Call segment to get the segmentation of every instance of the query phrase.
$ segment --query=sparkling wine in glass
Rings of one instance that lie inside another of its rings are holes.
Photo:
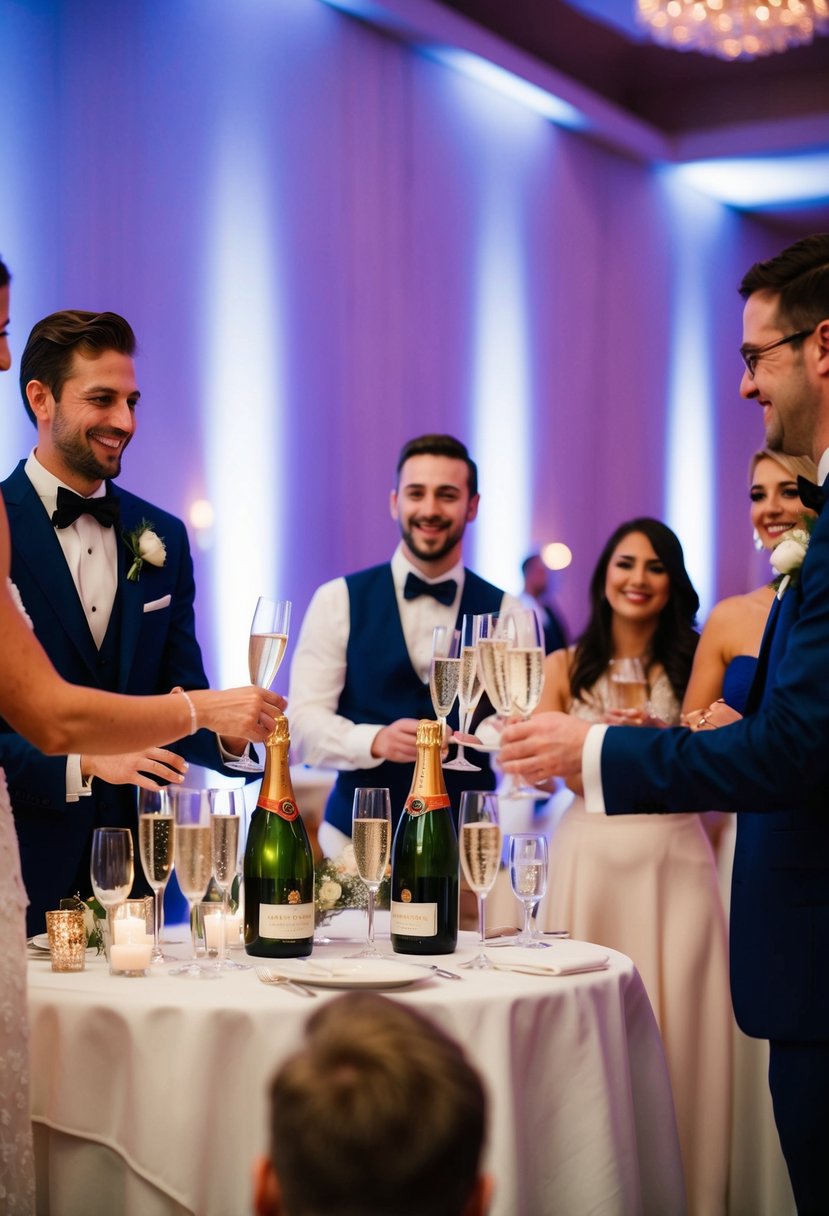
[[[489,969],[493,965],[483,951],[485,940],[485,900],[497,877],[502,851],[502,835],[499,823],[498,798],[492,791],[464,791],[461,796],[459,822],[460,830],[460,859],[464,875],[469,886],[475,892],[477,900],[480,941],[479,952],[467,966],[474,969]]]
[[[291,608],[291,601],[285,600],[275,601],[259,596],[251,625],[248,649],[248,666],[251,683],[264,688],[270,688],[278,672],[287,647]],[[244,772],[263,772],[263,767],[245,755],[236,760],[227,762],[225,767]]]
[[[187,964],[171,970],[169,974],[189,978],[204,978],[221,974],[216,970],[204,969],[197,964],[196,936],[193,909],[204,897],[210,882],[212,871],[212,859],[209,790],[170,786],[166,791],[175,822],[175,867],[179,886],[187,901],[191,934],[191,958]]]
[[[512,642],[507,652],[507,684],[509,692],[511,713],[526,721],[538,705],[544,683],[544,663],[543,630],[537,614],[531,610],[513,612],[507,620]],[[502,793],[503,797],[536,799],[546,796],[519,775],[508,782]]]
[[[356,788],[354,795],[352,821],[352,840],[358,873],[368,890],[368,927],[367,940],[364,949],[350,957],[363,958],[374,958],[383,957],[376,948],[374,937],[374,910],[377,891],[386,873],[389,859],[391,840],[391,809],[390,792],[388,788]]]
[[[154,964],[168,961],[161,948],[160,937],[163,909],[163,894],[172,871],[175,855],[175,820],[167,800],[166,790],[149,790],[141,788],[139,792],[138,807],[138,829],[140,858],[145,877],[154,894],[154,944],[151,959]]]
[[[639,657],[624,657],[611,660],[610,667],[610,707],[616,709],[641,709],[647,711],[649,698],[649,691],[643,664]]]
[[[460,632],[460,672],[458,684],[458,697],[460,712],[459,728],[461,733],[468,733],[472,718],[483,691],[483,684],[477,652],[478,630],[478,618],[471,615],[464,615]],[[443,765],[444,769],[460,771],[481,771],[480,767],[466,759],[463,744],[458,742],[458,749],[455,759]]]
[[[245,810],[244,790],[237,788],[209,789],[212,875],[222,897],[221,927],[218,957],[214,967],[219,970],[250,970],[249,965],[233,961],[227,958],[229,905],[231,889],[238,870],[240,839]]]
[[[437,718],[445,735],[447,717],[452,708],[457,695],[460,675],[460,634],[458,630],[438,625],[433,631],[432,653],[429,682],[432,704]]]
[[[112,920],[115,909],[127,899],[133,884],[134,874],[133,843],[130,831],[126,828],[99,827],[93,833],[90,868],[90,877],[94,895],[107,912],[107,941],[112,942]]]
[[[545,944],[536,940],[532,930],[531,921],[534,907],[546,894],[548,862],[548,849],[546,836],[542,833],[523,833],[513,835],[510,839],[509,861],[510,877],[513,892],[523,905],[523,929],[513,944],[517,946],[538,947]]]

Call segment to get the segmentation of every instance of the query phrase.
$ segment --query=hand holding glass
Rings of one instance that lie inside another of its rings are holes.
[[[459,821],[460,833],[460,856],[463,872],[469,886],[475,893],[477,898],[480,941],[479,954],[467,965],[474,969],[487,969],[493,966],[483,951],[485,940],[485,900],[497,877],[502,848],[502,835],[499,821],[497,796],[492,791],[464,791],[461,797]]]
[[[275,601],[260,597],[257,602],[250,630],[248,653],[248,664],[251,683],[259,687],[270,688],[280,667],[287,645],[291,608],[291,602],[286,600]],[[237,760],[227,762],[225,767],[244,772],[263,772],[263,766],[244,755]]]
[[[377,891],[385,875],[389,858],[391,839],[391,809],[390,792],[388,788],[357,788],[354,793],[352,827],[352,840],[358,873],[368,890],[368,934],[365,948],[351,957],[362,958],[375,958],[383,956],[376,948],[374,938],[374,908]]]
[[[542,833],[524,833],[513,835],[510,840],[509,861],[511,885],[514,893],[523,905],[523,927],[514,944],[518,946],[538,947],[546,944],[536,940],[532,931],[531,922],[533,908],[546,892],[548,861],[548,849],[546,836]]]
[[[544,661],[543,632],[540,620],[533,610],[513,612],[506,620],[513,643],[507,651],[508,685],[511,712],[526,721],[538,706],[544,682]],[[508,788],[502,790],[503,797],[539,799],[538,787],[531,785],[519,775],[507,784]]]

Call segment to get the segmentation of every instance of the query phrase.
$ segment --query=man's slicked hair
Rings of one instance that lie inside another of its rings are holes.
[[[123,317],[111,312],[96,313],[78,310],[65,310],[51,314],[37,323],[32,329],[21,358],[20,387],[25,408],[32,422],[37,423],[27,397],[27,386],[33,379],[46,384],[55,400],[59,401],[63,386],[70,373],[76,349],[90,358],[112,350],[130,356],[134,356],[136,345],[135,335],[130,325]]]
[[[406,461],[412,457],[422,455],[442,456],[462,461],[467,465],[469,496],[474,499],[478,492],[478,480],[477,467],[464,444],[453,436],[444,434],[427,434],[408,441],[401,450],[396,467],[398,488],[401,469]]]

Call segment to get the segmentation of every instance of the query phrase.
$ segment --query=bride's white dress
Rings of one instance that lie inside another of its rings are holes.
[[[21,875],[17,838],[4,773],[0,768],[0,1211],[6,1216],[31,1216],[35,1210],[34,1164],[30,1115],[28,1033],[26,986],[27,965],[25,919],[27,898]],[[14,584],[8,584],[14,599],[20,603]]]

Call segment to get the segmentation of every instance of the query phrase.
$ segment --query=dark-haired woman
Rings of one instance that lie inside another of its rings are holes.
[[[546,927],[569,929],[572,936],[619,950],[632,958],[643,979],[661,1031],[672,1085],[691,1216],[714,1216],[725,1212],[730,1114],[730,1004],[725,921],[713,855],[698,815],[608,816],[588,813],[579,795],[562,818],[551,843]],[[699,601],[685,568],[681,546],[673,532],[659,521],[643,517],[621,525],[608,540],[590,582],[591,621],[573,648],[552,653],[546,661],[544,691],[538,711],[560,710],[594,721],[676,725],[698,638],[694,623]],[[648,685],[648,709],[612,709],[611,678],[614,662],[624,658],[640,659]]]

